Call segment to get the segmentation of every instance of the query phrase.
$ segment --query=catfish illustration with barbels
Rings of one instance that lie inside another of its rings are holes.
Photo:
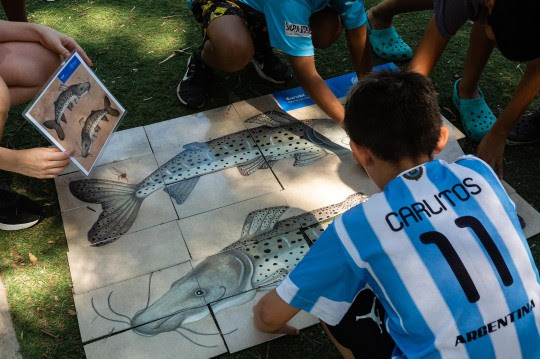
[[[47,128],[55,130],[59,139],[64,141],[65,135],[61,125],[61,121],[67,124],[67,121],[64,113],[67,109],[72,110],[73,107],[77,102],[80,97],[89,91],[91,86],[89,82],[72,84],[71,86],[60,85],[59,91],[62,91],[54,103],[55,111],[55,119],[46,121],[42,124]]]
[[[246,303],[253,299],[258,291],[267,291],[283,280],[295,267],[308,251],[308,246],[317,238],[310,238],[308,242],[301,232],[315,228],[320,229],[321,222],[330,220],[368,199],[363,193],[353,193],[341,202],[283,219],[289,207],[281,206],[265,208],[249,213],[245,220],[239,239],[216,254],[208,257],[193,267],[192,271],[173,282],[169,290],[152,303],[150,301],[151,274],[149,278],[149,284],[147,305],[131,317],[121,314],[111,306],[111,291],[107,302],[109,311],[124,319],[113,319],[103,314],[96,306],[92,297],[91,304],[96,314],[106,320],[127,324],[136,333],[142,336],[153,336],[161,333],[175,331],[197,345],[207,347],[186,336],[188,333],[195,335],[219,335],[219,333],[200,333],[186,328],[186,324],[198,321],[210,315],[206,305],[200,304],[203,299],[205,303],[210,303],[214,314],[224,309]]]
[[[260,169],[269,169],[279,160],[294,158],[294,166],[307,166],[319,161],[331,152],[337,155],[349,153],[350,150],[336,143],[343,138],[344,134],[333,140],[324,135],[334,136],[338,127],[334,122],[328,119],[317,119],[300,121],[285,113],[276,111],[270,111],[250,118],[244,122],[263,126],[248,130],[244,130],[205,142],[196,142],[184,145],[184,150],[157,169],[136,185],[101,179],[89,179],[72,181],[69,185],[71,193],[77,198],[88,203],[100,203],[103,210],[88,233],[88,239],[92,245],[101,245],[115,240],[128,231],[136,219],[143,200],[154,192],[163,189],[180,205],[186,200],[201,176],[234,167],[244,176],[248,176]]]
[[[97,135],[96,134],[100,129],[99,125],[100,121],[109,121],[106,115],[110,115],[116,117],[120,115],[119,111],[111,107],[111,103],[107,95],[104,98],[104,109],[96,110],[92,110],[89,116],[85,119],[81,118],[79,122],[82,126],[81,137],[81,155],[84,159],[89,155],[91,146]]]

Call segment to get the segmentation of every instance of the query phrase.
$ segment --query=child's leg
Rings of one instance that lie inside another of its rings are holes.
[[[202,52],[202,58],[206,65],[210,66],[211,68],[221,70],[227,72],[233,72],[238,71],[245,67],[250,61],[254,53],[254,46],[248,29],[242,17],[235,15],[224,15],[210,22],[207,28],[206,33],[208,39],[204,44]]]
[[[26,0],[1,0],[2,6],[6,15],[6,16],[9,21],[27,22],[26,5]]]
[[[472,27],[470,35],[469,44],[463,72],[463,77],[459,84],[459,97],[468,99],[481,97],[478,91],[478,86],[481,74],[493,50],[494,46],[493,42],[487,36],[485,30],[485,25],[475,22]]]
[[[327,334],[334,345],[338,350],[343,357],[345,359],[353,359],[355,358],[351,350],[347,348],[340,344],[332,334],[325,323],[321,321],[320,322],[321,326],[322,326],[326,333]]]
[[[329,7],[327,7],[311,15],[310,20],[310,24],[313,47],[323,49],[332,45],[339,37],[342,30],[342,26],[339,15],[334,10]]]
[[[60,57],[55,53],[34,42],[9,42],[5,43],[0,43],[0,77],[2,77],[9,89],[11,106],[23,103],[33,98],[56,69],[59,65],[61,61]]]
[[[358,294],[349,310],[338,325],[332,326],[327,324],[322,327],[331,334],[330,338],[340,352],[347,359],[352,358],[389,359],[396,345],[386,330],[384,319],[385,314],[384,309],[371,290],[367,289]]]
[[[394,16],[403,13],[433,9],[433,0],[385,0],[369,10],[368,15],[368,19],[373,29],[383,29],[392,26],[392,21]]]

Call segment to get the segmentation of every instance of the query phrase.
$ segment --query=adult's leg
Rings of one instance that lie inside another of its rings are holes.
[[[56,69],[61,62],[60,57],[55,53],[45,48],[38,43],[34,42],[9,42],[5,43],[0,43],[0,75],[8,87],[10,96],[10,102],[11,106],[23,103],[33,98]]]
[[[6,15],[7,19],[10,21],[27,22],[26,4],[26,0],[1,0],[2,6]]]
[[[384,0],[368,11],[368,20],[373,29],[384,29],[392,26],[393,17],[398,14],[433,9],[433,0]]]
[[[469,41],[469,45],[465,62],[462,80],[459,82],[458,89],[460,98],[468,99],[481,97],[478,91],[478,86],[481,74],[494,48],[494,44],[492,40],[490,40],[486,34],[485,25],[475,22],[472,27]]]
[[[202,58],[205,64],[214,69],[230,72],[238,71],[245,67],[250,61],[254,54],[254,47],[252,39],[248,29],[244,21],[240,16],[234,15],[225,15],[212,20],[207,27],[206,33],[208,40],[205,41],[202,53]]]

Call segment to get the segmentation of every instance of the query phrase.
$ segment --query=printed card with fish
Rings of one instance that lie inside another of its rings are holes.
[[[25,110],[23,114],[49,141],[61,150],[75,150],[71,160],[84,174],[88,175],[99,157],[103,152],[113,132],[117,127],[125,114],[125,110],[77,53],[73,53],[71,57],[65,61],[45,85],[36,97]]]

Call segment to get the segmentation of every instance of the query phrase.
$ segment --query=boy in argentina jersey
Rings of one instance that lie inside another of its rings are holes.
[[[343,26],[345,29],[350,56],[355,70],[359,76],[369,72],[371,68],[369,51],[365,52],[367,37],[363,1],[359,0],[187,0],[195,18],[203,28],[204,36],[201,46],[195,50],[189,59],[186,72],[177,89],[178,98],[185,105],[197,108],[203,106],[212,91],[214,70],[229,72],[239,71],[252,62],[259,76],[268,81],[276,83],[284,83],[291,77],[287,67],[271,49],[278,48],[289,56],[292,67],[298,82],[315,103],[336,122],[342,122],[344,117],[344,108],[318,73],[315,65],[314,48],[325,48],[331,45],[340,35]]]
[[[540,358],[540,278],[519,222],[515,207],[492,169],[484,162],[473,156],[463,156],[453,163],[433,159],[433,155],[444,149],[449,131],[442,125],[433,87],[427,78],[415,73],[376,73],[361,79],[351,93],[346,106],[345,124],[355,157],[382,191],[337,218],[310,249],[306,256],[280,285],[261,299],[254,309],[255,325],[263,331],[292,334],[296,331],[285,323],[301,309],[310,312],[326,323],[331,337],[345,357],[444,358]],[[374,339],[360,347],[346,337],[356,337],[359,343],[366,336]],[[370,342],[381,355],[366,354]],[[381,308],[367,294],[370,290],[382,302]],[[360,301],[367,301],[363,311],[355,311]],[[387,331],[393,341],[381,340]]]

